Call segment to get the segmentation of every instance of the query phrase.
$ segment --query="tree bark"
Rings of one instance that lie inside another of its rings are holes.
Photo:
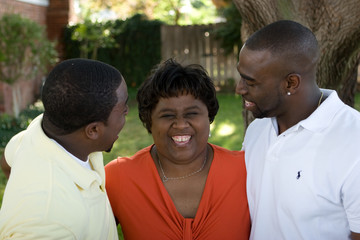
[[[243,19],[241,31],[242,42],[244,42],[252,33],[266,25],[278,20],[287,19],[296,21],[306,26],[313,31],[319,42],[321,55],[318,66],[317,79],[318,85],[323,88],[336,89],[340,97],[347,105],[354,106],[354,96],[356,88],[357,70],[360,58],[360,5],[358,0],[256,0],[233,0],[239,11]],[[249,123],[253,120],[251,119],[245,119],[245,123]],[[244,116],[249,117],[247,112]]]

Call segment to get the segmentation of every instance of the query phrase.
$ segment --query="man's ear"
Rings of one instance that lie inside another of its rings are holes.
[[[286,92],[290,92],[292,94],[296,93],[300,85],[301,81],[301,75],[294,73],[290,73],[286,78]]]
[[[96,121],[98,122],[93,122],[89,124],[85,127],[85,133],[88,138],[94,140],[98,139],[102,134],[104,125],[102,122]]]

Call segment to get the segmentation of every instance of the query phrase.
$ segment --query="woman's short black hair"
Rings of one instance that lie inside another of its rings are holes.
[[[174,59],[170,59],[156,66],[149,77],[145,80],[138,90],[136,99],[138,103],[139,116],[141,121],[150,134],[152,124],[151,115],[160,98],[169,98],[189,94],[202,101],[206,106],[208,111],[210,124],[213,122],[219,108],[216,92],[213,82],[206,71],[201,65],[195,64],[184,66],[178,63]]]

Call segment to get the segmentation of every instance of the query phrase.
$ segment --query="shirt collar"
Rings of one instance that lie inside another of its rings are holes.
[[[83,167],[75,161],[72,157],[53,141],[45,135],[43,131],[41,126],[42,118],[42,114],[35,119],[27,129],[33,145],[34,146],[34,151],[39,151],[39,155],[43,156],[44,160],[54,161],[64,172],[68,174],[71,179],[82,189],[88,189],[94,182],[104,190],[104,181],[105,177],[103,161],[103,157],[101,152],[94,152],[89,155],[89,160],[94,170],[87,169]]]
[[[329,94],[328,96],[322,104],[307,118],[299,122],[299,125],[304,128],[314,132],[320,132],[324,129],[325,129],[330,125],[332,120],[336,114],[345,104],[340,100],[336,91],[332,90],[321,89],[321,91],[323,91],[325,95]]]
[[[335,90],[321,89],[324,95],[329,95],[322,104],[307,118],[301,121],[292,127],[286,130],[285,132],[289,132],[296,131],[300,129],[306,129],[313,132],[320,132],[328,127],[336,113],[345,105],[340,99],[336,91]],[[272,117],[271,119],[274,130],[278,133],[278,125],[275,117]]]

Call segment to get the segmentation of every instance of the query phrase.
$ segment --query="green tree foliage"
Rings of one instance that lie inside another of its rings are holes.
[[[19,116],[17,117],[11,116],[7,114],[1,114],[0,117],[0,154],[4,149],[6,145],[14,135],[23,130],[27,128],[27,127],[34,118],[40,114],[44,112],[44,109],[41,101],[39,101],[31,105],[26,109],[20,112]]]
[[[110,21],[102,23],[107,27],[107,31],[109,31],[115,42],[114,44],[104,45],[98,48],[98,52],[96,59],[103,61],[119,69],[129,85],[135,87],[142,83],[154,65],[159,63],[161,59],[161,42],[160,29],[162,22],[147,20],[144,15],[136,15],[124,21],[122,20]],[[73,37],[80,25],[70,26],[66,29],[65,34],[66,58],[81,57],[81,50],[82,43]],[[90,23],[86,27],[88,32],[96,32],[98,27],[97,23]],[[88,41],[98,41],[96,39],[88,39]],[[88,43],[88,46],[95,43]],[[95,31],[91,29],[95,27]]]
[[[73,33],[71,37],[73,41],[74,39],[80,43],[80,57],[85,58],[97,59],[97,56],[99,48],[109,48],[116,47],[116,42],[114,37],[117,32],[117,29],[113,27],[113,22],[92,22],[87,18],[84,23],[78,24],[75,28]]]
[[[161,60],[161,26],[162,22],[154,20],[149,20],[143,15],[136,15],[125,21],[117,21],[118,27],[120,29],[120,33],[115,37],[119,47],[111,51],[109,56],[112,64],[120,70],[129,85],[133,87],[139,86],[145,79],[154,65],[159,63]],[[105,59],[106,55],[101,55],[99,59]]]
[[[154,8],[153,18],[161,20],[167,24],[174,25],[183,25],[202,24],[206,24],[213,23],[218,19],[216,8],[212,2],[208,0],[193,0],[189,1],[181,0],[170,0],[168,1],[159,1],[157,6]]]
[[[55,48],[55,43],[51,42],[47,39],[44,27],[26,18],[24,18],[17,14],[5,14],[0,20],[0,80],[9,84],[12,84],[21,78],[28,79],[32,79],[40,73],[44,73],[50,65],[55,63],[57,55]]]
[[[20,108],[19,104],[21,97],[20,89],[14,84],[19,80],[31,80],[47,72],[48,68],[57,61],[57,53],[55,47],[55,43],[48,40],[46,34],[44,27],[26,18],[24,18],[17,14],[5,14],[0,19],[0,81],[13,85],[12,89],[13,93],[13,112],[15,116],[18,116]]]
[[[233,2],[232,1],[229,5],[222,8],[219,11],[221,14],[226,20],[226,22],[219,27],[215,32],[216,39],[221,40],[221,45],[224,50],[225,50],[225,54],[229,54],[233,52],[235,46],[239,50],[242,44],[241,37],[241,30],[240,32],[241,27],[242,19],[240,14]]]
[[[209,0],[168,0],[164,1],[150,0],[135,0],[131,1],[121,0],[78,0],[80,8],[79,19],[85,19],[88,17],[93,18],[91,17],[99,18],[99,14],[108,11],[114,12],[117,18],[125,20],[125,19],[137,14],[145,15],[148,19],[153,20],[157,19],[167,24],[176,25],[206,24],[215,22],[217,18],[216,6]]]

